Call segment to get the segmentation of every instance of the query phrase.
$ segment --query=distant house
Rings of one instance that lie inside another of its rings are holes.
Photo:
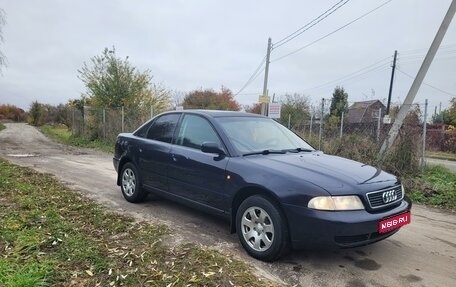
[[[348,112],[346,118],[346,123],[370,123],[378,121],[378,113],[380,108],[382,109],[381,114],[384,115],[386,108],[383,103],[378,100],[372,100],[366,101],[356,102],[348,108]]]

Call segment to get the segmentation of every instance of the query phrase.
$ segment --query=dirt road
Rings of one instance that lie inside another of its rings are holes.
[[[318,250],[294,252],[276,263],[265,263],[257,261],[247,256],[238,242],[236,235],[229,233],[227,223],[216,219],[212,219],[206,215],[164,200],[149,200],[142,204],[137,205],[126,202],[115,183],[116,176],[112,163],[112,155],[88,150],[69,147],[52,142],[34,128],[24,124],[6,124],[7,128],[0,132],[0,155],[19,165],[29,166],[39,171],[53,174],[64,183],[85,194],[115,211],[127,213],[145,221],[164,223],[170,226],[174,231],[171,240],[175,242],[190,241],[233,254],[253,266],[264,276],[271,278],[280,278],[283,282],[298,286],[351,286],[355,287],[370,286],[456,286],[456,215],[416,205],[412,210],[412,223],[388,239],[373,245],[354,249],[331,251]]]

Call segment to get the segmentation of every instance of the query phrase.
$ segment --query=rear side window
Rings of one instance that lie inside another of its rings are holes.
[[[176,126],[180,116],[180,114],[168,114],[160,117],[155,120],[150,127],[147,134],[147,138],[152,140],[163,141],[161,142],[171,143]]]
[[[134,135],[139,137],[146,138],[148,130],[152,123],[152,121],[149,122],[141,127],[136,131]]]
[[[203,142],[213,142],[217,143],[221,145],[221,142],[217,134],[213,128],[207,120],[199,116],[193,115],[185,115],[180,128],[179,133],[177,140],[177,144],[191,148],[200,149]]]

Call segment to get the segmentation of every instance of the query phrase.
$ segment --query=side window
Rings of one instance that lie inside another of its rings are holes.
[[[220,140],[213,128],[207,120],[199,116],[193,115],[185,115],[183,120],[181,126],[177,140],[177,144],[191,148],[200,149],[203,142],[213,142],[221,144]]]
[[[180,116],[180,114],[168,114],[160,117],[155,120],[154,121],[148,131],[147,136],[148,139],[160,141],[168,143],[172,143],[173,134]]]
[[[149,122],[147,123],[138,129],[134,134],[136,136],[144,138],[147,136],[147,132],[149,128],[150,127],[152,122]]]

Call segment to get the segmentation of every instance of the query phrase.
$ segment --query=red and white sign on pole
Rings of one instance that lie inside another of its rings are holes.
[[[281,104],[277,103],[270,103],[268,107],[268,117],[271,118],[277,119],[281,117]]]

